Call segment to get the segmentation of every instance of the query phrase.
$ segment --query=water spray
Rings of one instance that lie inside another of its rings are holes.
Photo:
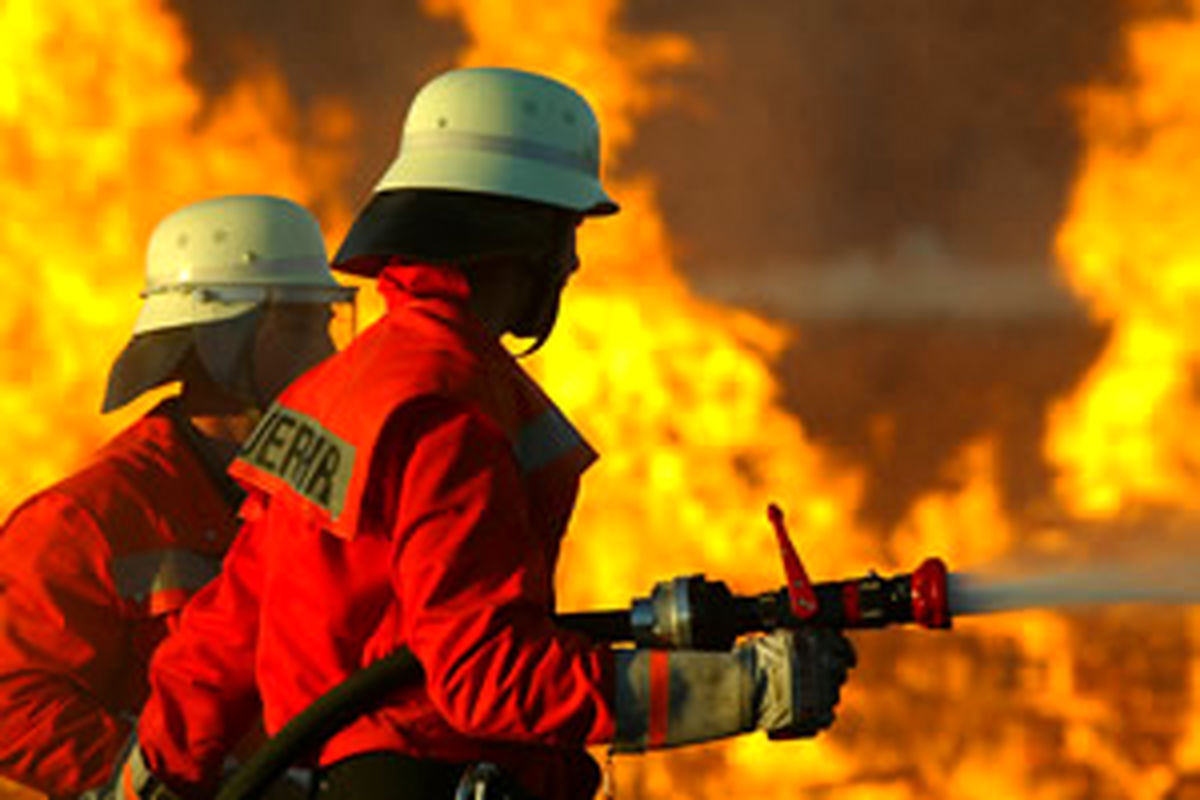
[[[1048,567],[1022,575],[958,573],[949,576],[947,587],[954,615],[991,613],[1035,609],[1057,609],[1128,604],[1182,605],[1200,604],[1200,564],[1190,559],[1172,559],[1160,558],[1153,561],[1091,564],[1073,567],[1068,566]]]

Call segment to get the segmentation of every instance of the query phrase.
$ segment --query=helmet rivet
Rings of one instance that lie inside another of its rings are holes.
[[[438,117],[437,124],[438,128],[445,128],[448,126],[448,122],[447,118],[443,117]]]
[[[226,241],[228,237],[228,232],[223,229],[219,229],[214,232],[213,237],[213,241],[218,243]]]
[[[538,106],[536,102],[531,100],[526,100],[522,106],[524,113],[531,115],[537,114],[538,110]]]
[[[185,234],[180,234],[176,241],[177,247],[181,249],[186,248],[189,242],[189,237]]]
[[[563,113],[563,117],[564,121],[569,125],[574,125],[576,121],[576,115],[572,112],[568,111]]]
[[[243,254],[242,259],[243,262],[248,264],[257,261],[259,257],[257,253],[253,251],[248,251]]]

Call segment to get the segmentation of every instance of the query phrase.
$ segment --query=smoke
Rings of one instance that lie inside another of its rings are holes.
[[[689,273],[751,273],[772,264],[835,264],[849,252],[876,258],[911,229],[931,229],[963,263],[1032,264],[1043,268],[1080,149],[1068,96],[1083,84],[1121,74],[1120,27],[1128,18],[1170,9],[1164,1],[1078,0],[1014,4],[1006,0],[909,0],[901,4],[855,0],[766,0],[748,5],[706,0],[683,4],[630,0],[625,11],[629,28],[682,33],[696,42],[701,62],[676,80],[676,103],[646,122],[624,164],[628,170],[655,174],[667,218]],[[262,0],[251,5],[170,0],[187,24],[194,48],[193,73],[206,88],[217,89],[251,59],[277,63],[300,102],[327,94],[348,98],[363,120],[360,158],[348,190],[360,197],[394,151],[403,106],[421,81],[450,64],[463,39],[458,27],[426,18],[418,3],[348,0],[333,13],[321,0]]]
[[[801,264],[774,264],[752,271],[701,272],[694,277],[694,286],[701,292],[733,304],[755,309],[773,317],[801,322],[848,320],[892,322],[917,320],[1026,321],[1053,319],[1084,321],[1083,309],[1078,300],[1054,278],[1052,271],[1030,265],[977,265],[955,258],[944,241],[928,229],[905,231],[887,252],[875,255],[863,248],[825,261]]]
[[[1128,18],[1164,9],[1109,0],[1014,4],[1003,0],[912,0],[902,3],[781,0],[747,7],[731,4],[634,4],[632,17],[694,36],[706,60],[687,86],[698,103],[648,125],[641,136],[643,158],[661,175],[665,211],[694,269],[720,271],[763,264],[826,261],[850,252],[887,250],[908,228],[932,228],[964,262],[1041,263],[1045,258],[1081,150],[1068,97],[1077,87],[1121,74],[1121,27]]]
[[[394,2],[390,0],[352,0],[334,5],[320,0],[258,0],[252,3],[216,3],[205,0],[166,0],[185,23],[192,46],[191,77],[211,96],[217,96],[251,66],[268,62],[285,77],[291,96],[303,108],[333,97],[349,102],[359,122],[356,162],[342,188],[348,198],[363,199],[396,150],[404,110],[416,90],[432,76],[453,66],[454,54],[465,42],[459,26],[434,20],[422,12],[419,2]]]

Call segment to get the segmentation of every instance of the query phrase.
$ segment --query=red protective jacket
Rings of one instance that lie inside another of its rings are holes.
[[[388,750],[453,762],[487,759],[508,767],[533,794],[547,798],[592,797],[598,770],[581,746],[612,737],[612,653],[552,625],[553,575],[560,541],[573,506],[580,474],[596,456],[512,359],[467,312],[467,282],[452,269],[391,266],[380,279],[390,310],[348,348],[292,384],[248,441],[232,471],[252,491],[243,511],[245,523],[220,575],[185,611],[180,630],[161,647],[152,667],[152,695],[142,714],[138,737],[151,770],[177,790],[196,794],[210,787],[223,756],[262,701],[267,731],[273,733],[315,699],[367,664],[405,644],[426,670],[427,684],[397,692],[383,708],[349,726],[319,753],[322,765],[370,751]]]
[[[237,530],[233,499],[218,488],[219,473],[209,473],[168,400],[115,438],[82,471],[29,499],[14,511],[0,533],[0,774],[54,796],[74,796],[105,781],[148,692],[146,674],[151,651],[166,634],[186,599],[219,572],[220,559]]]

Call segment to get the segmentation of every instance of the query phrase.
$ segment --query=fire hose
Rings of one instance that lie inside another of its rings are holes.
[[[695,574],[658,583],[648,597],[636,599],[629,609],[556,614],[556,624],[587,635],[597,642],[631,643],[639,647],[728,650],[740,635],[809,626],[859,629],[911,624],[938,630],[951,627],[948,572],[940,558],[929,558],[911,573],[885,577],[873,573],[847,580],[811,584],[788,537],[780,510],[772,505],[769,514],[783,558],[787,582],[785,588],[757,595],[735,596],[724,582]],[[291,720],[233,775],[217,795],[217,800],[251,800],[258,797],[284,771],[360,715],[372,711],[392,690],[424,680],[421,666],[409,649],[402,647],[348,678]]]

